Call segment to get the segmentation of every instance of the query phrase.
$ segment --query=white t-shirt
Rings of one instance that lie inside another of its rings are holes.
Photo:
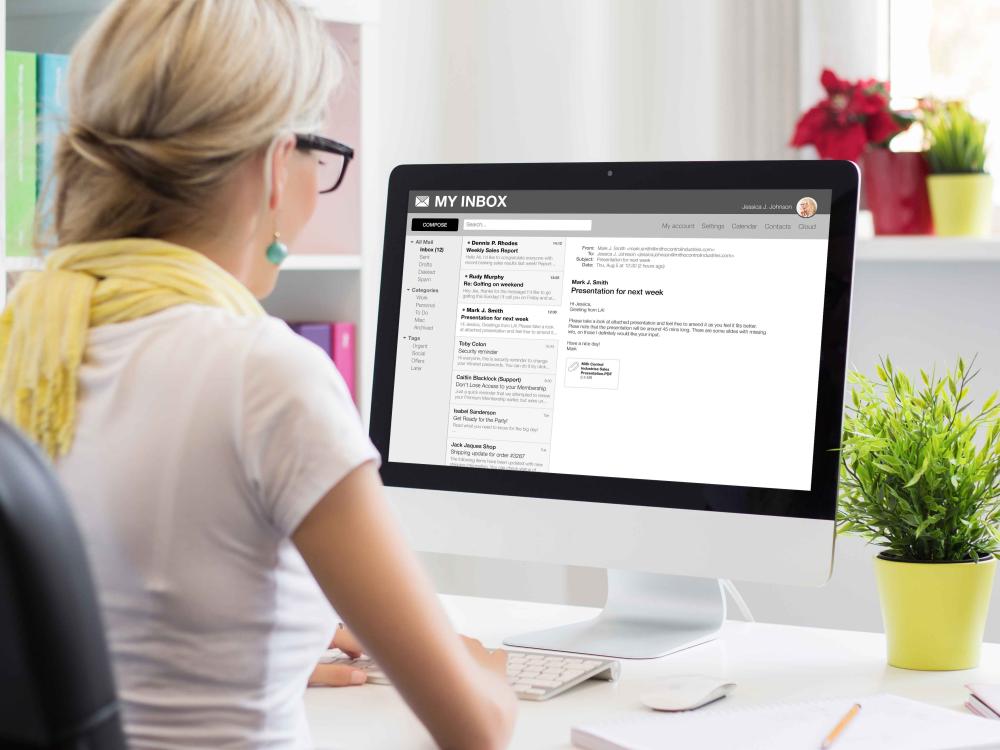
[[[327,355],[276,319],[241,317],[216,308],[185,304],[136,321],[93,328],[79,375],[78,419],[72,451],[56,465],[80,526],[98,590],[131,748],[308,747],[303,700],[307,679],[336,627],[333,611],[289,537],[313,506],[352,469],[377,457],[343,382]]]

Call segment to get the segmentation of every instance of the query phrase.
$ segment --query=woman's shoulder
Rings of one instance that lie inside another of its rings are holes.
[[[190,304],[172,308],[149,318],[151,324],[163,324],[182,334],[203,341],[214,341],[217,346],[247,348],[250,354],[262,357],[274,356],[285,357],[308,357],[319,348],[294,332],[285,321],[267,314],[256,316],[241,315],[218,307]]]
[[[313,369],[321,367],[323,371],[335,369],[332,360],[319,346],[293,331],[285,321],[268,315],[255,319],[247,356],[248,364],[275,368],[281,370],[299,371],[304,368]]]
[[[319,409],[327,414],[353,411],[353,403],[341,376],[329,355],[317,345],[293,331],[285,321],[268,315],[240,316],[218,308],[203,308],[185,311],[175,331],[199,339],[193,349],[190,340],[185,346],[188,354],[198,353],[203,370],[210,372],[221,399],[226,399],[226,390],[237,394],[246,421],[267,421],[275,412],[293,414],[298,403],[309,409]]]
[[[285,321],[269,315],[251,316],[239,315],[221,308],[191,304],[171,308],[151,316],[126,323],[103,326],[92,330],[91,343],[113,345],[118,340],[139,343],[140,339],[151,337],[175,351],[182,360],[196,354],[203,359],[215,360],[221,371],[223,363],[242,369],[250,376],[272,374],[276,377],[307,378],[310,371],[324,377],[333,364],[319,347],[294,332]]]
[[[342,379],[329,354],[316,344],[293,331],[285,321],[271,316],[261,316],[253,321],[247,331],[248,335],[243,354],[243,378],[247,388],[267,393],[297,393],[299,398],[309,398],[319,392],[332,391],[341,396],[346,393]]]

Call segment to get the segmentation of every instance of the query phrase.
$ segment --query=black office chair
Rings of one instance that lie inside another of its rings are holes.
[[[98,604],[82,542],[64,496],[45,457],[12,428],[0,420],[0,749],[23,750],[41,748],[57,750],[125,750],[125,741]]]

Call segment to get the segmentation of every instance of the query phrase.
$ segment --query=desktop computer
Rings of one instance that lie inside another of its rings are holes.
[[[598,618],[571,626],[509,637],[508,645],[628,658],[656,657],[712,639],[726,616],[720,578],[821,586],[831,574],[858,185],[858,169],[848,161],[450,165],[408,165],[395,168],[389,182],[370,430],[382,457],[382,478],[414,546],[419,550],[607,568],[608,602]]]

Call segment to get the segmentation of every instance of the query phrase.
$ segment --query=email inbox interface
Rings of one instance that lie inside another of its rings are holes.
[[[490,468],[806,490],[810,488],[830,202],[829,190],[805,191],[539,191],[413,192],[409,200],[389,457],[393,462]]]

